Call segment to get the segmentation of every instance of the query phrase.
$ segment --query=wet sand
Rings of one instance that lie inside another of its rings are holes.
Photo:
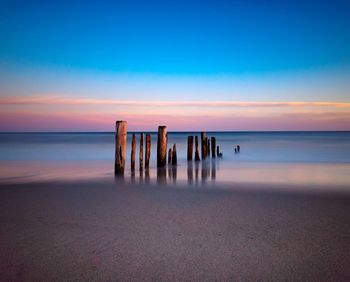
[[[190,187],[186,186],[180,187],[104,182],[93,181],[88,183],[77,182],[55,183],[37,183],[0,186],[0,280],[52,281],[93,280],[148,281],[152,280],[175,281],[252,280],[275,281],[287,280],[320,281],[350,281],[350,195],[324,192],[318,193],[286,192],[279,192],[275,189],[255,189],[237,185],[232,189]]]

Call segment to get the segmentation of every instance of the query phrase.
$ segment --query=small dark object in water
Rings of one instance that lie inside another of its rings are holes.
[[[218,157],[220,158],[224,155],[222,153],[219,153]]]
[[[240,145],[237,145],[237,151],[240,152]]]
[[[234,148],[235,153],[237,153],[237,148]]]

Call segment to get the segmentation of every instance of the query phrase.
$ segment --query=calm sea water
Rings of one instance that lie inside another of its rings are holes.
[[[178,167],[169,169],[166,174],[168,181],[177,182],[188,181],[202,185],[206,182],[289,183],[287,184],[334,185],[350,187],[350,132],[207,132],[208,137],[215,136],[223,157],[215,160],[209,159],[200,163],[186,162],[187,135],[201,135],[197,132],[170,132],[168,146],[177,145],[178,157]],[[114,158],[114,133],[0,133],[0,182],[19,182],[49,180],[85,179],[98,177],[113,178]],[[151,164],[150,171],[139,173],[138,164],[135,176],[130,171],[130,154],[131,134],[128,135],[126,179],[130,178],[136,181],[153,181],[157,180],[156,157],[156,146],[157,138],[156,133],[152,133]],[[241,153],[235,155],[234,148],[238,143],[241,148]],[[137,144],[139,149],[139,134],[137,134]]]

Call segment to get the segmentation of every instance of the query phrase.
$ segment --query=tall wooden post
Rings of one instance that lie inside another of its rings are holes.
[[[116,121],[115,143],[115,174],[122,174],[124,173],[126,154],[126,148],[127,128],[127,122],[125,121]]]
[[[172,148],[169,148],[168,153],[168,163],[169,165],[172,164],[172,156],[173,156],[172,152]]]
[[[210,157],[210,140],[208,136],[207,141],[207,156]]]
[[[144,144],[143,137],[143,133],[141,133],[140,136],[140,145],[139,160],[139,166],[141,172],[143,169],[143,142]]]
[[[215,158],[216,156],[216,139],[215,137],[211,137],[211,144],[212,158]]]
[[[192,160],[193,158],[193,136],[188,136],[188,140],[187,153],[187,160]]]
[[[132,140],[131,157],[131,171],[135,171],[135,164],[136,148],[136,136],[134,133],[132,136]]]
[[[148,169],[149,169],[149,164],[151,148],[151,136],[148,132],[148,134],[146,134],[146,143],[145,160],[145,168]]]
[[[173,153],[172,160],[172,165],[177,165],[177,155],[176,148],[176,144],[173,145],[173,150],[172,155]]]
[[[195,136],[195,161],[200,161],[199,152],[198,136]]]
[[[167,130],[166,126],[159,126],[158,129],[157,151],[157,167],[162,167],[166,166],[166,157],[167,151],[166,153],[167,147]]]
[[[206,134],[205,132],[201,132],[201,152],[202,160],[204,160],[205,159],[207,155],[207,151],[206,146],[207,148]]]
[[[218,158],[220,154],[219,147],[220,146],[217,146],[217,154]]]

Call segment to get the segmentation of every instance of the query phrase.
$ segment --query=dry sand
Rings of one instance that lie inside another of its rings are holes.
[[[216,187],[212,189],[163,187],[102,182],[80,183],[74,182],[12,185],[0,185],[0,277],[2,281],[10,280],[47,281],[95,280],[146,281],[154,280],[173,281],[253,280],[274,281],[288,280],[319,281],[350,281],[350,196],[324,193],[320,194],[259,191],[241,189],[227,190]]]

